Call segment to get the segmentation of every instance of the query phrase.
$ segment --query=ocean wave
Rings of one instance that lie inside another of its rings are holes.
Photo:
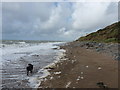
[[[26,45],[27,45],[27,43],[25,44],[21,47],[20,46],[16,44],[12,44],[12,45],[8,47],[2,48],[2,60],[3,68],[2,68],[5,73],[3,73],[3,76],[11,76],[12,81],[6,78],[3,79],[3,80],[7,82],[5,84],[4,82],[4,86],[7,86],[7,83],[8,81],[9,85],[8,87],[18,87],[17,85],[20,84],[19,87],[23,87],[22,86],[21,83],[24,83],[24,87],[28,87],[27,85],[29,84],[29,88],[30,87],[36,87],[40,85],[40,78],[42,81],[42,78],[48,76],[46,75],[50,75],[49,74],[46,69],[43,68],[53,62],[55,63],[60,60],[59,59],[62,54],[63,51],[60,49],[55,50],[52,48],[60,47],[58,46],[54,46],[56,45],[54,44],[59,45],[59,42],[50,42],[46,43],[41,43],[37,44],[35,43],[31,45],[31,44],[27,46],[23,46]],[[26,69],[25,69],[28,63],[32,63],[35,67],[34,68],[35,71],[34,71],[33,75],[28,77],[26,74]],[[18,82],[17,83],[15,78],[17,77],[18,75],[18,77],[17,81],[20,81]],[[15,84],[14,85],[14,86],[11,85]],[[26,82],[23,82],[24,81]]]

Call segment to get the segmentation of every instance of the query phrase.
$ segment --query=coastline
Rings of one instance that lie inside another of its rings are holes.
[[[46,80],[46,76],[47,78],[50,74],[49,70],[51,69],[48,67],[55,67],[57,63],[61,62],[61,60],[64,61],[62,60],[67,60],[65,59],[59,59],[62,58],[65,56],[65,50],[63,49],[59,49],[58,45],[57,47],[51,49],[57,49],[58,50],[57,55],[56,57],[55,55],[55,61],[52,62],[46,66],[45,66],[37,72],[37,74],[29,78],[29,83],[30,81],[29,86],[30,84],[31,88],[37,88],[40,87],[38,86],[42,84],[40,83]],[[37,76],[40,74],[41,72],[41,76]]]
[[[39,88],[99,88],[96,84],[101,81],[109,88],[118,88],[118,61],[113,59],[113,57],[109,55],[101,53],[99,53],[93,50],[86,48],[85,48],[78,46],[73,46],[76,44],[72,43],[68,43],[68,45],[62,46],[61,47],[61,48],[66,50],[65,54],[67,54],[63,57],[59,59],[61,60],[54,65],[47,68],[50,74],[45,78],[44,79],[41,83],[38,89],[39,90]]]

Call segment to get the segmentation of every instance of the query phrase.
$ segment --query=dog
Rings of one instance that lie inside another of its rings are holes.
[[[27,77],[29,75],[29,71],[32,75],[33,69],[33,65],[32,64],[28,64],[27,68],[26,66],[27,73]]]

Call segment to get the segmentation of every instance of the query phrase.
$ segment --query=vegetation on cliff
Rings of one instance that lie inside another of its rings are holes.
[[[120,26],[120,21],[118,22],[117,22],[104,28],[105,29],[101,29],[96,32],[91,33],[85,36],[81,37],[77,40],[75,41],[89,41],[96,42],[100,42],[111,43],[109,42],[116,43],[120,43],[120,36],[119,38],[120,32],[119,34],[120,30],[119,32]]]

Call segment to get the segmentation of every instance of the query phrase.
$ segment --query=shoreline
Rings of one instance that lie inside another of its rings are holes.
[[[50,74],[45,78],[44,79],[41,83],[41,84],[38,89],[39,90],[39,88],[99,88],[96,84],[101,81],[109,88],[118,88],[118,61],[112,59],[112,56],[101,54],[103,53],[98,53],[95,51],[90,49],[82,48],[84,47],[75,46],[73,44],[69,43],[68,45],[62,46],[61,47],[61,48],[66,50],[65,54],[67,55],[59,59],[61,60],[53,66],[51,68],[51,66],[47,68]],[[62,60],[63,59],[65,60]]]
[[[41,85],[42,84],[40,83],[46,80],[45,78],[49,76],[50,74],[49,70],[52,69],[48,67],[53,67],[51,68],[55,67],[55,65],[61,61],[66,60],[64,59],[59,59],[62,58],[65,56],[65,50],[61,49],[58,48],[60,47],[56,47],[54,48],[51,49],[56,49],[60,51],[58,52],[55,60],[55,61],[52,62],[46,66],[45,66],[38,71],[38,73],[42,73],[41,76],[38,76],[38,74],[33,76],[34,77],[29,77],[29,83],[30,81],[29,86],[30,84],[31,88],[33,87],[34,88],[38,88],[40,84]]]

